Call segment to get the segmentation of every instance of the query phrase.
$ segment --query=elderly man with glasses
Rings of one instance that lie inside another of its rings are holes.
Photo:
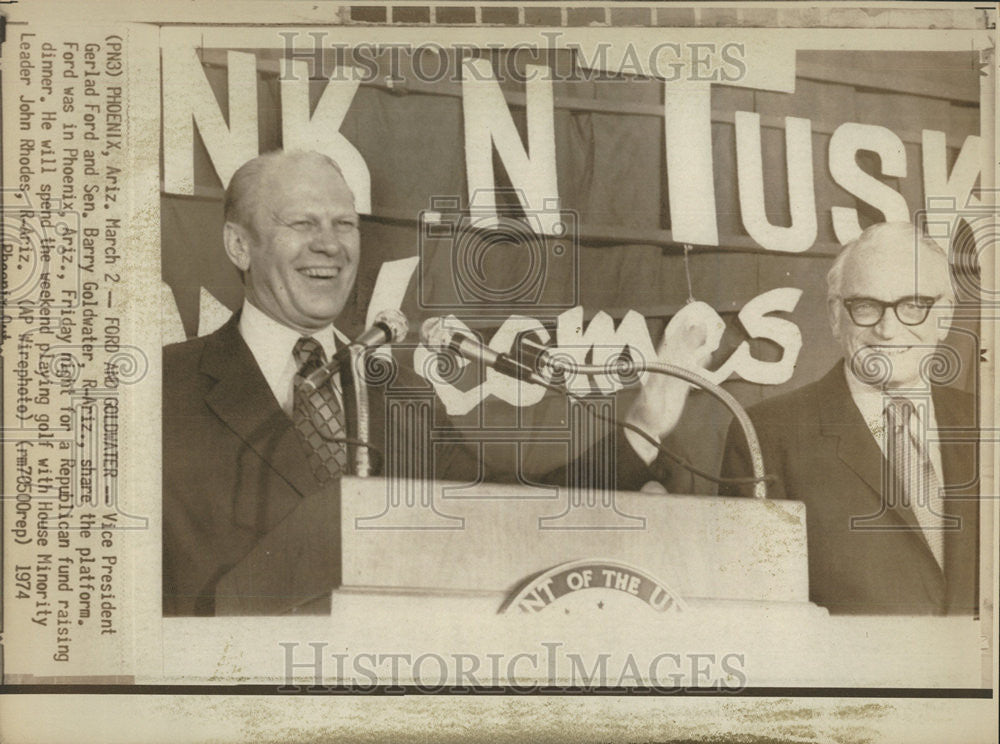
[[[829,320],[844,357],[821,380],[768,400],[749,411],[760,438],[765,470],[777,478],[769,487],[769,497],[801,500],[806,506],[811,600],[837,614],[973,614],[977,612],[978,534],[976,411],[972,395],[933,383],[962,359],[941,345],[950,331],[954,302],[948,260],[941,248],[908,223],[882,223],[869,228],[840,252],[827,276]],[[721,474],[732,477],[750,474],[748,453],[737,430],[730,429]]]

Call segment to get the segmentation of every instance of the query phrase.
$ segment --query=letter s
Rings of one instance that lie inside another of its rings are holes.
[[[802,289],[786,287],[768,291],[749,301],[738,314],[738,318],[751,338],[763,338],[772,340],[783,348],[782,358],[776,362],[765,362],[752,357],[748,341],[743,341],[717,373],[725,372],[721,379],[726,379],[734,372],[749,382],[777,385],[788,381],[792,376],[802,344],[801,332],[796,324],[784,319],[768,317],[769,312],[793,312],[802,294]]]

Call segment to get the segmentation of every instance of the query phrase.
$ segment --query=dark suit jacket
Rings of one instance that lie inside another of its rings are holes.
[[[770,399],[748,410],[759,436],[766,473],[777,476],[778,482],[769,486],[769,498],[790,498],[806,503],[810,599],[834,613],[871,614],[972,614],[977,612],[978,530],[977,420],[973,397],[956,389],[937,387],[932,393],[939,430],[947,515],[960,518],[959,528],[945,532],[944,572],[938,567],[910,508],[882,508],[883,478],[891,469],[851,397],[842,363],[838,363],[823,379],[787,394]],[[721,473],[727,477],[751,475],[748,450],[735,423],[729,432]],[[727,495],[749,495],[728,486],[721,491]]]
[[[297,551],[305,570],[328,562],[325,590],[339,586],[339,483],[323,486],[314,478],[291,420],[279,406],[238,329],[238,312],[218,332],[164,348],[163,395],[163,608],[165,615],[214,614],[216,585],[227,572],[278,530],[304,502],[330,504],[325,534],[308,543],[292,538],[278,543],[281,551]],[[618,453],[617,488],[634,491],[650,479],[670,480],[672,469],[659,460],[651,470],[645,466],[619,432],[615,440]],[[435,454],[435,478],[468,482],[494,479],[464,447],[456,446]],[[368,386],[370,414],[369,442],[384,443],[384,387]],[[358,423],[352,379],[343,380],[345,411],[349,436],[357,437]],[[546,483],[565,484],[566,468],[559,468],[542,479]],[[377,475],[380,457],[372,457]],[[689,490],[683,480],[676,490]]]

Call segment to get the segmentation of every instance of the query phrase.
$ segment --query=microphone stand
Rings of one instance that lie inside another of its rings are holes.
[[[358,439],[364,442],[369,442],[369,403],[368,390],[364,375],[363,364],[363,354],[351,348],[351,365],[354,372],[354,384],[356,396],[357,408]],[[367,478],[371,473],[371,466],[370,453],[367,446],[356,447],[355,456],[355,471],[358,477]]]

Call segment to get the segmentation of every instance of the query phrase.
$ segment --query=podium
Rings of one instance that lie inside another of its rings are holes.
[[[340,484],[338,515],[336,493],[311,495],[219,583],[216,595],[217,615],[327,613],[329,592],[492,597],[497,613],[515,590],[547,571],[575,561],[590,561],[595,565],[632,567],[619,572],[644,576],[683,601],[808,604],[808,576],[804,506],[800,502],[698,496],[613,492],[599,496],[586,493],[571,504],[565,488],[491,484],[466,484],[345,477]],[[610,577],[610,589],[621,578]]]
[[[978,686],[981,657],[979,624],[970,618],[832,616],[809,601],[805,507],[794,501],[615,492],[605,502],[584,491],[575,504],[561,488],[344,478],[339,492],[311,496],[218,583],[216,614],[232,616],[197,625],[199,635],[213,638],[222,658],[238,657],[240,669],[267,669],[261,680],[284,679],[291,658],[302,684],[311,684],[320,673],[329,684],[370,684],[373,677],[390,684],[520,685],[787,686]],[[288,658],[274,652],[291,638],[302,640]],[[210,676],[220,660],[209,657],[203,674]],[[407,660],[397,671],[390,660]]]

